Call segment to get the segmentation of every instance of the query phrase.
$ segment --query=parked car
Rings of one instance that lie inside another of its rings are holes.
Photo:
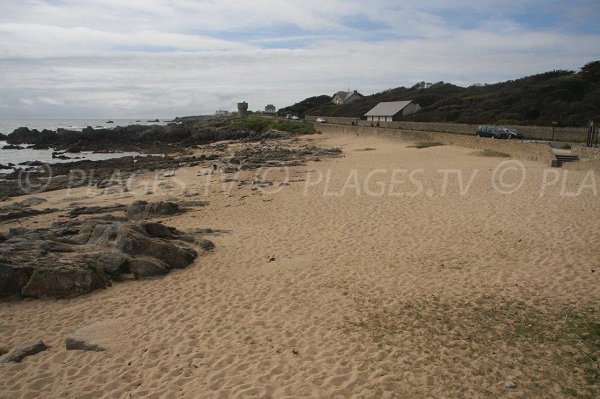
[[[479,125],[476,134],[479,137],[488,137],[498,139],[510,139],[511,135],[508,129],[495,125]]]
[[[294,120],[299,120],[300,118],[299,117],[294,115],[291,119]]]
[[[521,140],[524,138],[523,134],[516,129],[512,128],[506,128],[510,136],[509,139],[517,139]]]
[[[316,119],[316,123],[326,123],[326,120],[323,118],[320,117]]]

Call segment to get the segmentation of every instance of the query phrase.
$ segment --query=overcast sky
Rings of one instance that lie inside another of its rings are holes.
[[[0,118],[167,117],[212,113],[218,109],[235,109],[236,102],[246,100],[254,111],[272,103],[279,108],[313,95],[329,94],[350,88],[369,94],[400,86],[410,86],[419,81],[444,81],[462,85],[496,82],[555,69],[578,69],[585,63],[600,59],[600,1],[496,0],[396,0],[291,0],[0,0]]]

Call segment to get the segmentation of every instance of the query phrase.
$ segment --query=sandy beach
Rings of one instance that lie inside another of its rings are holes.
[[[198,166],[178,169],[171,188],[142,196],[147,201],[181,196],[183,186],[209,205],[159,221],[179,229],[210,228],[216,248],[187,268],[156,278],[114,283],[112,287],[72,299],[0,301],[0,346],[9,347],[42,338],[51,348],[15,364],[0,364],[0,398],[366,398],[481,397],[550,398],[599,396],[597,353],[590,353],[590,328],[600,321],[600,203],[597,192],[600,176],[578,171],[553,170],[540,163],[485,156],[472,149],[447,145],[418,149],[413,143],[350,135],[314,135],[301,138],[319,145],[342,148],[344,156],[287,168],[270,168],[257,178],[256,171],[242,171],[240,178],[274,180],[273,186],[237,185],[235,181],[221,182],[219,174],[205,175]],[[126,204],[140,198],[132,192],[88,197],[83,189],[35,194],[49,201],[42,206],[63,209],[73,201],[87,205]],[[103,352],[66,351],[64,336],[97,322],[106,324],[96,332],[109,349]],[[13,227],[42,227],[55,220],[55,215],[43,215],[0,225],[2,233]]]

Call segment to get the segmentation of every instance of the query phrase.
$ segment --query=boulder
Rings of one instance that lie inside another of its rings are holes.
[[[107,281],[92,270],[78,267],[68,267],[60,266],[49,268],[38,268],[34,270],[28,282],[23,288],[21,293],[24,297],[47,298],[66,298],[79,296],[99,288],[103,288],[107,286]]]
[[[31,356],[48,349],[48,346],[41,340],[19,346],[13,349],[6,354],[0,357],[0,363],[20,362],[26,357]]]
[[[186,268],[198,257],[197,247],[203,252],[213,247],[212,243],[182,232],[174,228],[151,222],[133,222],[117,220],[87,220],[82,222],[74,221],[62,222],[50,228],[31,230],[20,228],[9,229],[8,234],[0,237],[0,297],[69,298],[88,293],[93,290],[110,286],[113,280],[121,280],[124,274],[132,274],[137,278],[141,278],[164,275],[174,268]]]
[[[168,266],[162,262],[156,259],[149,257],[142,257],[138,258],[130,259],[128,263],[128,267],[130,271],[136,279],[156,276],[163,275],[167,274],[169,270]]]
[[[73,350],[94,351],[105,351],[106,349],[100,345],[90,340],[85,337],[81,337],[74,334],[66,337],[65,340],[65,345],[67,350]]]
[[[19,266],[3,262],[0,259],[0,297],[7,297],[20,296],[23,288],[29,280],[33,272],[33,268],[26,266]]]
[[[126,212],[128,220],[139,220],[157,217],[170,216],[176,214],[180,211],[179,204],[172,202],[154,202],[150,203],[142,200],[138,200],[129,205]]]

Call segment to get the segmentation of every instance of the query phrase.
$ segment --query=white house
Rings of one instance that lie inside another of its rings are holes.
[[[411,100],[406,101],[381,102],[378,104],[364,115],[368,121],[379,122],[386,122],[397,121],[408,115],[415,113],[420,110],[421,107],[416,103]]]

